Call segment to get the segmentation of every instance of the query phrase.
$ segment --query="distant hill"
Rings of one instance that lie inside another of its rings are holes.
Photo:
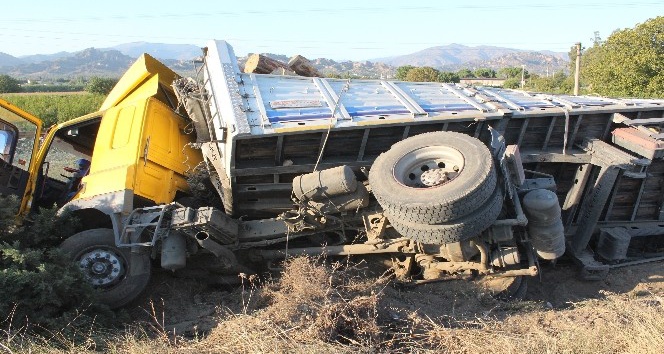
[[[490,46],[483,46],[471,47],[459,44],[451,44],[449,45],[432,47],[410,54],[386,58],[371,59],[372,61],[385,63],[396,67],[406,65],[440,67],[474,61],[486,60],[519,51],[518,49],[505,48]]]
[[[325,58],[311,59],[315,67],[324,75],[342,77],[377,78],[393,78],[397,66],[404,65],[429,66],[448,71],[455,71],[461,68],[471,68],[487,67],[496,69],[507,66],[525,66],[532,73],[545,74],[548,67],[549,73],[567,69],[566,53],[561,53],[544,51],[538,52],[491,46],[470,47],[457,44],[429,48],[410,54],[395,57],[374,59],[370,61],[337,61]],[[134,42],[107,48],[91,48],[72,53],[65,52],[29,55],[17,58],[0,52],[0,72],[20,78],[44,79],[48,78],[104,76],[119,77],[142,53],[146,52],[160,60],[181,75],[190,76],[194,75],[192,59],[201,55],[201,50],[195,45]],[[266,54],[278,60],[287,61],[289,56],[281,54]],[[239,58],[241,67],[247,57]]]
[[[103,50],[108,49],[117,50],[126,55],[136,58],[142,54],[147,53],[158,59],[191,60],[202,55],[201,49],[199,46],[187,44],[171,44],[159,43],[137,42],[133,42],[102,49]]]
[[[70,52],[61,51],[61,52],[50,54],[41,54],[27,55],[19,57],[22,63],[39,63],[45,61],[50,61],[68,57],[74,55],[74,53]]]
[[[480,68],[489,68],[497,70],[506,67],[521,67],[523,64],[528,72],[544,75],[548,72],[550,74],[561,71],[565,72],[569,72],[569,62],[563,59],[559,56],[550,55],[539,52],[516,52],[485,60],[479,60],[467,62],[460,64],[444,66],[440,69],[450,71],[457,71],[463,68],[467,68],[472,70]]]
[[[432,47],[410,54],[386,58],[379,58],[373,60],[397,67],[405,65],[428,66],[449,71],[454,71],[464,68],[473,68],[486,67],[495,69],[508,66],[518,66],[525,65],[530,72],[545,74],[548,66],[550,71],[567,70],[567,53],[544,51],[539,52],[491,46],[481,46],[471,47],[459,44],[451,44],[451,45]]]
[[[93,76],[112,77],[120,77],[140,55],[130,56],[124,54],[117,50],[88,48],[82,51],[74,53],[64,57],[36,62],[20,62],[12,66],[0,67],[0,73],[8,74],[17,78],[32,79],[52,79],[66,77],[89,77]],[[193,64],[191,60],[162,59],[163,63],[182,75],[194,76]]]
[[[17,65],[21,63],[20,59],[5,53],[1,52],[0,53],[0,67],[5,67]]]
[[[87,77],[94,76],[118,76],[117,73],[126,70],[134,60],[116,50],[108,50],[104,51],[92,48],[89,48],[69,56],[52,60],[23,64],[10,68],[7,73],[12,76],[24,78],[48,78],[68,76],[83,76]]]

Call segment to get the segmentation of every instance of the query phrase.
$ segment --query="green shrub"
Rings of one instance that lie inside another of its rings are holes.
[[[0,97],[8,101],[30,113],[43,120],[45,127],[70,120],[98,110],[105,97],[101,95],[91,94],[33,94],[29,95],[4,95]]]
[[[30,84],[28,85],[23,85],[21,91],[26,93],[47,92],[79,92],[84,90],[85,85],[81,84]]]
[[[21,87],[18,80],[10,76],[6,75],[0,75],[0,93],[12,93],[19,92],[21,91]]]
[[[85,88],[85,92],[86,91],[93,94],[106,95],[111,91],[118,81],[117,79],[112,78],[92,77],[88,82]]]
[[[62,333],[69,331],[76,332],[76,328],[89,327],[94,321],[108,323],[110,310],[94,303],[94,293],[76,266],[56,248],[61,241],[74,233],[78,223],[75,219],[66,215],[58,217],[55,210],[42,209],[40,213],[31,216],[30,222],[20,226],[15,215],[18,205],[16,198],[0,197],[0,284],[0,322],[4,321],[5,326],[11,330],[17,328],[26,328],[29,324],[32,329],[54,329]],[[101,314],[102,321],[95,319]]]

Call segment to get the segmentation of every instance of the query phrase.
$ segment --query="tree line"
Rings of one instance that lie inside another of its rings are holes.
[[[15,78],[5,74],[0,75],[0,93],[44,92],[64,92],[85,91],[94,94],[107,95],[114,86],[118,80],[114,78],[98,77],[92,77],[86,80],[84,79],[72,80],[74,81],[59,80],[46,84],[41,84],[29,83]]]
[[[595,94],[612,97],[664,98],[664,15],[649,20],[632,28],[617,30],[604,41],[595,36],[592,47],[586,49],[581,57],[581,68],[580,81],[582,94]],[[395,79],[405,81],[442,82],[458,83],[462,78],[500,78],[505,79],[503,87],[511,89],[520,88],[523,77],[525,90],[552,93],[571,94],[574,86],[574,77],[561,71],[547,77],[531,73],[520,67],[508,67],[495,70],[488,68],[480,68],[473,71],[469,69],[462,69],[456,72],[440,71],[432,67],[418,67],[408,65],[397,68]],[[570,73],[575,71],[576,50],[574,46],[570,52]]]
[[[664,97],[664,15],[648,20],[634,27],[615,31],[604,42],[596,35],[593,40],[593,45],[585,50],[581,58],[581,83],[582,93],[618,97]],[[407,65],[396,68],[396,80],[427,82],[458,82],[463,78],[505,78],[504,88],[521,88],[522,77],[525,81],[523,89],[554,93],[572,93],[573,78],[562,71],[547,77],[540,76],[518,67],[508,67],[499,69],[481,68],[475,70],[463,69],[455,72],[441,71],[432,67],[418,67]],[[92,77],[85,83],[84,90],[91,93],[106,95],[118,80],[110,78]],[[21,85],[20,81],[7,75],[0,75],[0,93],[23,92],[30,86]],[[570,72],[574,72],[575,50],[570,50]]]
[[[103,95],[93,94],[85,93],[87,94],[50,94],[28,95],[0,95],[1,98],[17,106],[41,119],[46,127],[73,119],[98,110],[105,98]]]

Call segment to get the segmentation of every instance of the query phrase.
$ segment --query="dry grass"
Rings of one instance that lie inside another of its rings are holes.
[[[315,259],[295,258],[286,263],[282,278],[261,283],[247,279],[244,286],[227,295],[222,306],[214,314],[216,325],[207,333],[184,337],[175,335],[167,329],[158,310],[152,312],[152,326],[144,325],[111,333],[96,331],[90,333],[87,341],[74,343],[61,336],[31,337],[16,331],[0,332],[0,352],[63,353],[103,352],[126,353],[329,353],[386,352],[505,353],[660,353],[664,347],[664,300],[660,291],[633,291],[624,293],[600,292],[601,299],[588,299],[570,303],[564,308],[555,309],[540,302],[504,303],[464,289],[452,295],[440,295],[430,289],[407,291],[396,289],[385,278],[369,279],[358,276],[353,265],[327,264]]]
[[[643,299],[631,299],[626,295],[606,294],[607,298],[600,300],[589,300],[574,304],[571,308],[563,310],[542,310],[512,315],[502,321],[481,319],[477,319],[465,328],[448,328],[432,323],[422,339],[433,349],[454,353],[496,352],[511,353],[661,353],[664,346],[664,303],[661,298],[648,296]]]

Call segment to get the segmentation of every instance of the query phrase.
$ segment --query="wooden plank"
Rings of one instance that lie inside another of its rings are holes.
[[[275,153],[275,166],[279,166],[282,165],[282,158],[283,142],[284,138],[283,135],[279,135],[277,139],[277,143]]]
[[[574,142],[580,126],[583,119],[583,114],[581,114],[577,116],[577,120],[575,124],[572,132],[571,135],[568,140],[568,147],[572,147],[574,146]]]
[[[246,73],[269,74],[273,73],[275,70],[280,69],[291,71],[290,67],[286,63],[273,59],[261,54],[252,54],[247,60],[245,64],[244,72]]]
[[[484,126],[483,122],[477,122],[477,125],[473,136],[475,137],[473,138],[479,138],[481,131],[482,127]]]
[[[411,126],[409,125],[404,128],[404,131],[402,136],[402,140],[404,140],[409,136],[410,128]]]
[[[605,140],[610,132],[610,129],[613,123],[613,121],[609,116],[607,119],[607,124],[603,134],[601,138],[603,139],[601,140]]]
[[[370,133],[370,129],[366,128],[363,135],[362,140],[358,154],[357,161],[361,161],[363,160],[369,135]]]
[[[521,147],[522,142],[525,135],[526,130],[528,126],[530,119],[531,118],[525,118],[523,121],[519,135],[517,141],[516,145],[520,147]]]
[[[621,180],[623,179],[623,175],[624,174],[620,173],[615,183],[615,186],[609,201],[605,216],[604,217],[604,221],[611,221],[611,217],[614,209],[614,205],[618,198],[617,198],[620,193]]]
[[[645,185],[646,185],[646,180],[645,178],[641,180],[641,184],[638,192],[636,201],[634,204],[634,209],[632,214],[630,220],[633,221],[636,219],[641,203],[642,198]],[[646,174],[647,172],[647,165],[646,167]]]
[[[545,150],[548,148],[549,143],[553,129],[557,121],[557,117],[556,116],[552,116],[551,119],[547,133],[545,138],[544,141],[542,149]]]
[[[293,71],[297,74],[301,76],[310,77],[320,77],[321,75],[313,65],[308,59],[300,55],[296,55],[290,59],[287,65]]]
[[[315,164],[305,164],[301,165],[284,166],[270,167],[266,167],[248,168],[236,169],[232,171],[233,176],[257,176],[277,174],[299,174],[312,172],[314,168]],[[318,170],[335,167],[343,165],[347,165],[351,167],[370,167],[373,161],[364,160],[366,161],[357,161],[353,162],[351,161],[329,162],[322,162],[318,164]]]

